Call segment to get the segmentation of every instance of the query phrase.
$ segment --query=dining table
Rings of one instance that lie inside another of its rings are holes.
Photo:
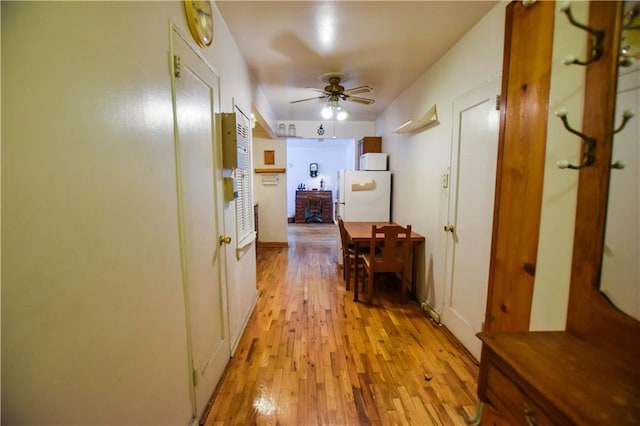
[[[365,248],[370,246],[372,234],[372,226],[380,227],[386,225],[395,225],[404,226],[394,222],[366,222],[344,221],[344,227],[350,242],[359,248]],[[416,246],[426,240],[424,236],[412,230],[410,239],[411,243],[411,256],[410,274],[411,300],[416,300],[417,255]],[[356,268],[355,281],[354,285],[356,289],[359,284],[357,270]]]

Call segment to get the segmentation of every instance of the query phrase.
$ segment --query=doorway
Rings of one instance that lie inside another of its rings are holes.
[[[486,308],[492,229],[498,141],[499,112],[496,108],[501,79],[497,78],[490,82],[467,93],[454,101],[450,190],[448,222],[445,231],[449,232],[447,238],[445,292],[442,322],[471,353],[476,359],[480,359],[481,342],[474,335],[481,330]]]

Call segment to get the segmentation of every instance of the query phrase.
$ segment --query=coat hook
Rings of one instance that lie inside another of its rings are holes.
[[[625,168],[626,167],[626,163],[624,161],[618,160],[611,164],[610,168],[612,169],[616,169],[621,170]]]
[[[622,116],[622,122],[618,128],[613,131],[613,134],[616,134],[623,130],[629,120],[634,116],[634,112],[631,110],[627,109],[623,111]]]
[[[564,58],[562,62],[566,65],[576,64],[579,65],[587,65],[600,59],[603,53],[602,43],[604,38],[604,31],[599,30],[595,30],[587,26],[576,21],[573,17],[571,11],[571,5],[569,1],[561,3],[560,11],[566,15],[570,23],[576,27],[588,32],[591,36],[591,58],[586,61],[582,61],[570,55]]]
[[[623,111],[622,118],[622,122],[618,128],[613,131],[613,134],[616,134],[623,130],[629,120],[634,116],[634,111],[627,109]],[[626,162],[618,160],[613,163],[610,166],[611,169],[616,169],[621,170],[626,167]]]
[[[556,162],[557,167],[561,169],[579,169],[591,165],[595,160],[594,152],[596,143],[595,139],[584,134],[570,127],[568,123],[567,116],[568,113],[566,109],[561,109],[555,113],[562,121],[564,126],[567,131],[580,137],[583,141],[583,154],[581,163],[578,165],[574,165],[565,160],[560,160]]]
[[[624,67],[628,67],[632,66],[635,62],[635,60],[633,57],[622,55],[620,55],[619,62],[619,66]]]

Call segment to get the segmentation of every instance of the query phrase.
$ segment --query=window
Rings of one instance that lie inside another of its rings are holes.
[[[251,155],[249,119],[241,110],[236,107],[237,153],[237,166],[235,173],[238,195],[236,202],[236,214],[238,247],[242,247],[247,243],[254,240],[244,241],[253,236],[253,218],[251,190],[251,180],[250,163]]]

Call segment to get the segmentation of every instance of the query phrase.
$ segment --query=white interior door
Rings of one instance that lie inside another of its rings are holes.
[[[452,227],[447,237],[447,275],[445,287],[445,304],[441,321],[476,358],[480,358],[481,343],[474,335],[481,330],[485,313],[492,229],[497,155],[499,113],[496,109],[496,98],[500,90],[498,78],[488,84],[473,90],[454,101],[453,130],[449,209],[449,223]]]
[[[216,126],[215,115],[219,108],[216,73],[204,63],[184,41],[178,33],[174,32],[174,56],[179,56],[180,68],[179,76],[174,75],[177,136],[176,158],[184,289],[187,315],[189,347],[191,353],[192,393],[195,417],[201,416],[230,358],[226,289],[224,282],[224,252],[218,243],[222,227],[220,170],[215,167],[220,150],[215,148],[214,138]]]

